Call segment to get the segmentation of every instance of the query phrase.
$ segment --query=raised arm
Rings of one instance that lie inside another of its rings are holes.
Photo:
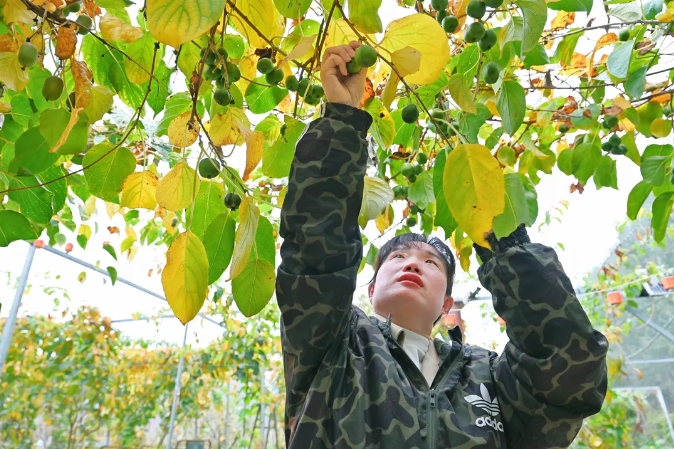
[[[322,117],[310,123],[297,145],[290,172],[288,188],[281,212],[280,236],[284,239],[280,250],[282,261],[278,269],[276,295],[282,315],[281,331],[288,396],[287,413],[291,416],[298,414],[318,368],[328,350],[344,333],[349,321],[358,268],[362,255],[362,242],[357,220],[361,206],[367,155],[366,133],[372,121],[369,114],[357,108],[364,89],[364,72],[346,77],[338,73],[346,74],[346,64],[353,54],[354,45],[328,48],[320,71],[328,102],[323,106]]]
[[[475,247],[484,262],[477,272],[484,287],[492,293],[495,311],[506,321],[506,330],[509,340],[501,356],[492,359],[492,371],[510,447],[521,449],[552,449],[568,447],[580,430],[584,418],[600,411],[607,387],[606,355],[609,345],[604,335],[593,329],[554,251],[546,246],[530,243],[524,227],[520,227],[513,235],[499,242],[492,239],[493,253],[480,247]]]

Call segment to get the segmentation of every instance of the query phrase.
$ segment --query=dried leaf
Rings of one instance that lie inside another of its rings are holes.
[[[64,60],[68,59],[75,53],[77,41],[76,32],[68,25],[64,25],[59,28],[57,33],[55,54],[59,59]]]
[[[574,23],[575,19],[575,12],[559,11],[555,18],[551,21],[551,29],[562,29]]]
[[[192,117],[192,111],[187,111],[174,118],[171,122],[168,129],[168,137],[171,144],[181,148],[187,147],[191,145],[196,141],[199,134],[200,127],[196,120],[190,121]]]
[[[73,60],[71,63],[71,69],[75,82],[76,104],[76,109],[83,109],[87,107],[90,101],[91,97],[92,78],[93,76],[91,71],[84,62]]]

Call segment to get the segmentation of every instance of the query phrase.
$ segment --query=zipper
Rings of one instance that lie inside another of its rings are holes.
[[[430,449],[436,449],[437,443],[437,432],[436,425],[438,418],[437,418],[436,395],[436,389],[431,389],[429,393],[428,422],[428,443],[427,447]]]

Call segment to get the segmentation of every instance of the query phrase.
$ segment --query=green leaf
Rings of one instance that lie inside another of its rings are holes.
[[[105,243],[104,245],[103,243],[103,249],[107,252],[116,260],[117,260],[117,257],[115,249],[109,244]]]
[[[621,4],[609,9],[608,16],[613,16],[618,18],[624,23],[638,21],[642,20],[642,14],[641,3],[633,1],[632,2]]]
[[[225,212],[227,209],[224,204],[224,199],[225,193],[222,183],[202,179],[200,182],[200,187],[196,196],[194,204],[194,215],[187,220],[191,225],[190,231],[201,240],[204,240],[204,233],[214,219],[219,215]],[[187,208],[188,218],[191,215],[191,208]]]
[[[641,156],[635,142],[635,134],[634,129],[624,135],[621,139],[622,143],[628,147],[628,151],[626,155],[629,159],[633,161],[637,166],[641,166]]]
[[[25,132],[15,141],[15,156],[10,165],[10,171],[16,173],[23,169],[33,174],[39,173],[45,170],[54,164],[59,158],[58,154],[49,152],[49,146],[40,132],[40,127],[32,127]]]
[[[378,11],[382,4],[382,0],[348,0],[348,12],[350,21],[352,22],[356,29],[364,33],[383,33],[383,28],[382,23]]]
[[[433,188],[433,180],[431,172],[427,171],[423,171],[419,176],[418,174],[416,181],[409,186],[408,196],[413,203],[423,209],[426,208],[429,203],[435,202],[435,198]]]
[[[224,41],[224,47],[227,51],[230,58],[236,60],[240,59],[244,56],[246,45],[244,39],[240,35],[230,34],[226,34]]]
[[[130,82],[137,84],[143,84],[150,80],[150,72],[152,68],[155,40],[149,32],[144,32],[143,37],[132,43],[126,46],[126,52],[130,58],[124,58],[124,64],[125,72]],[[161,60],[162,56],[159,51],[156,59]]]
[[[477,113],[476,105],[472,97],[472,93],[468,87],[463,74],[458,73],[450,77],[448,86],[450,94],[459,107],[463,110],[469,113]]]
[[[118,276],[116,268],[113,267],[108,265],[107,270],[111,280],[113,287],[116,282]]]
[[[391,112],[391,115],[394,120],[395,129],[397,130],[393,140],[393,144],[401,145],[405,147],[411,146],[411,140],[417,126],[415,123],[410,124],[406,123],[402,120],[402,108],[399,108]]]
[[[610,187],[618,190],[617,181],[617,174],[616,161],[609,156],[605,155],[602,156],[593,176],[596,187],[598,190],[602,187]]]
[[[54,213],[52,207],[53,194],[39,184],[38,180],[33,176],[26,176],[24,177],[14,177],[10,178],[9,188],[14,191],[8,193],[9,198],[19,204],[21,212],[25,217],[34,222],[44,224],[49,222]],[[24,189],[22,190],[14,190],[16,189]]]
[[[33,101],[34,104],[38,111],[42,111],[51,106],[52,102],[48,102],[42,95],[42,90],[45,80],[52,75],[50,71],[36,65],[29,70],[29,83],[26,88],[28,95]],[[64,93],[60,96],[63,97]],[[56,100],[58,105],[58,100]]]
[[[502,214],[494,218],[493,225],[494,234],[498,240],[509,235],[521,224],[529,222],[529,209],[525,194],[525,190],[519,175],[515,173],[505,174],[505,208]]]
[[[662,11],[664,2],[661,0],[645,0],[642,4],[643,12],[645,20],[652,20],[656,19],[656,15]]]
[[[527,205],[529,213],[528,214],[528,221],[524,222],[526,226],[532,226],[536,221],[538,214],[538,207],[537,194],[535,186],[531,180],[525,176],[520,174],[519,176],[525,190],[525,198]]]
[[[54,148],[64,132],[70,119],[70,114],[66,111],[62,109],[45,109],[40,116],[40,132],[47,142],[50,148]],[[77,122],[70,132],[64,144],[58,148],[57,154],[78,154],[85,151],[88,140],[89,124],[87,114],[81,114]]]
[[[523,34],[523,25],[524,21],[522,17],[516,16],[512,16],[510,20],[506,24],[499,32],[499,46],[502,51],[506,47],[509,42],[521,42]],[[517,54],[520,54],[521,47],[518,46]]]
[[[627,204],[627,216],[632,220],[636,220],[639,212],[645,201],[653,190],[653,185],[645,181],[641,181],[635,185],[628,195]]]
[[[505,81],[502,86],[497,99],[497,109],[503,121],[503,127],[506,133],[512,136],[519,128],[523,121],[526,110],[526,99],[524,90],[518,81]]]
[[[275,275],[274,266],[266,260],[260,259],[253,259],[247,264],[242,272],[237,277],[232,280],[232,294],[239,309],[244,316],[250,317],[260,312],[268,303],[274,293],[275,285]]]
[[[274,4],[280,13],[285,17],[293,19],[298,19],[304,16],[308,10],[311,4],[311,0],[274,0]]]
[[[630,63],[635,42],[633,39],[616,45],[612,52],[609,56],[607,62],[607,69],[610,74],[615,77],[621,79],[627,78]]]
[[[267,83],[265,76],[260,76],[248,85],[245,94],[245,99],[250,111],[256,114],[264,114],[275,108],[288,94],[288,90],[277,85],[271,86]]]
[[[255,242],[251,254],[251,259],[260,259],[268,261],[273,266],[275,266],[275,260],[276,250],[273,227],[267,217],[261,216],[259,220],[255,238]]]
[[[469,143],[478,143],[478,135],[479,131],[486,121],[492,117],[492,114],[486,106],[480,103],[476,105],[477,113],[472,115],[468,113],[464,115],[459,123],[459,129]]]
[[[578,109],[574,111],[571,115],[571,121],[574,126],[580,129],[589,129],[595,126],[602,111],[601,105],[595,104],[591,104],[584,110]],[[592,114],[588,118],[583,112],[587,110]]]
[[[157,128],[156,133],[157,136],[168,135],[168,128],[173,120],[175,118],[181,114],[190,110],[192,104],[192,100],[187,92],[180,92],[170,97],[166,102],[164,113],[162,119]]]
[[[626,92],[632,99],[636,99],[641,97],[645,89],[646,75],[648,69],[647,65],[643,67],[640,67],[630,74],[628,78],[624,83],[624,85]]]
[[[147,101],[148,104],[154,112],[154,117],[164,110],[167,98],[170,93],[170,77],[173,72],[171,69],[170,70],[162,59],[157,63],[157,67],[155,70],[154,75],[156,79],[152,79],[151,89]]]
[[[442,227],[445,232],[445,239],[449,239],[451,235],[458,225],[451,213],[449,209],[444,195],[443,184],[443,180],[444,168],[446,164],[447,152],[442,150],[437,153],[433,169],[433,188],[436,199],[436,213],[434,223],[435,226]]]
[[[585,185],[596,169],[601,157],[601,149],[590,143],[581,143],[574,148],[572,158],[573,173],[579,181],[580,183]]]
[[[19,240],[30,240],[35,239],[39,236],[31,226],[27,218],[17,212],[9,210],[0,211],[0,247],[7,247],[11,242]]]
[[[518,5],[521,9],[523,17],[523,29],[522,54],[526,54],[536,46],[545,26],[547,19],[547,6],[545,0],[516,0],[514,3]]]
[[[231,260],[234,246],[236,221],[230,215],[230,211],[229,210],[217,216],[210,224],[207,228],[204,234],[203,240],[209,263],[209,268],[208,283],[211,284],[219,279],[229,265]]]
[[[562,39],[558,46],[556,50],[554,59],[559,62],[565,65],[569,64],[575,51],[577,43],[580,38],[584,34],[582,30],[578,28],[570,29],[566,36]]]
[[[108,142],[103,142],[92,147],[86,154],[83,161],[85,168],[84,175],[91,193],[100,198],[107,200],[114,198],[122,189],[124,179],[129,175],[134,172],[136,165],[136,160],[132,152],[125,147],[114,148],[114,145]]]
[[[90,101],[85,110],[86,115],[90,124],[92,124],[101,119],[102,119],[105,114],[112,109],[114,93],[108,86],[96,85],[91,87],[90,92]]]
[[[29,98],[24,95],[19,94],[12,97],[10,102],[12,110],[11,115],[14,121],[25,127],[28,126],[30,121],[33,114]]]
[[[660,195],[654,200],[652,208],[652,217],[651,226],[654,232],[654,238],[656,242],[661,242],[664,238],[674,202],[672,199],[674,192],[667,192]]]
[[[383,149],[389,148],[392,144],[396,133],[395,122],[391,114],[378,98],[373,98],[367,102],[364,108],[373,118],[373,122],[370,131],[378,145]]]
[[[52,205],[53,212],[55,213],[61,210],[65,205],[67,194],[67,187],[66,178],[63,177],[65,173],[61,166],[53,166],[39,174],[38,177],[42,183],[51,182],[44,187],[53,194]]]
[[[671,158],[667,156],[654,156],[643,159],[640,169],[643,180],[655,186],[661,186],[665,180],[666,168],[669,166]]]
[[[585,12],[589,13],[591,11],[593,2],[592,0],[561,0],[553,2],[547,4],[548,8],[554,10],[572,12]]]
[[[636,109],[639,119],[635,124],[638,131],[648,137],[652,137],[651,128],[651,123],[655,120],[663,116],[663,109],[660,103],[650,101],[640,106]]]
[[[366,176],[364,182],[363,198],[358,220],[361,227],[364,228],[369,220],[375,219],[381,215],[385,209],[394,199],[394,194],[391,188],[387,182],[378,177]]]
[[[275,143],[264,150],[262,161],[262,171],[266,176],[280,178],[287,177],[290,171],[290,167],[295,153],[295,147],[305,128],[305,124],[288,115],[284,117],[286,128],[284,135],[279,136]]]

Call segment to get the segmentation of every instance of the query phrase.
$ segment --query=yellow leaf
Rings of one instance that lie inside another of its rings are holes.
[[[133,240],[137,240],[137,234],[135,230],[131,227],[129,225],[125,230],[126,237]]]
[[[121,207],[142,208],[153,210],[157,205],[156,196],[156,192],[158,181],[157,177],[151,172],[146,170],[146,171],[130,174],[124,181],[121,196]]]
[[[655,18],[659,21],[662,22],[673,22],[674,20],[674,4],[671,3],[673,2],[670,2],[666,4],[666,9],[663,11],[657,14]]]
[[[391,54],[391,60],[398,71],[400,76],[405,77],[408,75],[418,72],[421,62],[421,52],[413,47],[407,46],[399,50],[395,51]]]
[[[211,121],[209,129],[210,137],[215,145],[222,146],[232,144],[241,145],[246,141],[241,131],[239,123],[249,128],[251,123],[242,109],[231,106],[226,109],[225,114],[218,114]]]
[[[159,182],[156,189],[156,201],[163,207],[171,211],[176,211],[184,208],[193,202],[193,198],[198,194],[199,184],[196,180],[196,173],[185,161],[181,161],[162,178]]]
[[[27,7],[19,0],[7,0],[4,2],[3,13],[3,22],[7,24],[12,23],[23,23],[29,25],[35,25],[34,18],[35,20],[36,15],[27,9]]]
[[[459,31],[463,26],[466,20],[467,15],[466,14],[466,8],[468,4],[471,0],[458,0],[453,2],[452,1],[451,10],[454,16],[458,18],[459,22],[459,25],[456,30],[455,33]]]
[[[622,95],[617,95],[612,101],[614,105],[616,105],[622,109],[623,111],[632,107],[631,103],[625,99]]]
[[[168,129],[168,137],[171,144],[180,148],[184,148],[189,146],[196,142],[200,129],[196,118],[190,122],[192,115],[192,111],[187,111],[174,118],[171,122]]]
[[[448,206],[455,220],[474,242],[483,247],[489,247],[485,237],[492,229],[493,219],[505,210],[505,182],[503,173],[498,162],[491,154],[487,147],[476,144],[465,144],[458,146],[448,155],[443,178],[443,187],[445,192],[452,192],[446,198]]]
[[[239,225],[236,232],[235,242],[230,269],[229,280],[236,278],[245,268],[250,258],[250,253],[254,243],[258,225],[260,212],[257,206],[249,196],[243,196],[239,211]]]
[[[562,29],[574,23],[575,19],[575,12],[559,11],[551,23],[551,29]]]
[[[260,131],[254,131],[249,133],[246,139],[246,165],[242,179],[246,181],[251,173],[256,167],[262,158],[264,147],[264,134]]]
[[[384,212],[384,213],[379,216],[375,221],[376,226],[380,233],[380,234],[384,234],[392,224],[394,213],[393,209],[391,205],[389,205]]]
[[[662,138],[667,137],[671,133],[672,129],[672,122],[669,120],[661,118],[657,118],[651,122],[650,128],[651,132],[655,137]]]
[[[162,285],[167,300],[175,316],[185,325],[197,315],[203,304],[208,293],[208,276],[209,264],[206,251],[201,241],[190,231],[186,231],[178,236],[167,251],[167,263],[162,273]]]
[[[257,75],[256,65],[259,58],[254,55],[248,55],[241,59],[237,64],[240,70],[241,74],[241,79],[235,83],[241,92],[245,92],[250,82],[249,80],[255,79]],[[289,99],[289,96],[285,97]]]
[[[450,56],[450,50],[446,33],[435,19],[425,14],[414,14],[407,17],[392,21],[388,26],[380,46],[391,53],[409,46],[421,52],[421,65],[424,69],[404,78],[408,83],[419,84],[429,84],[436,80],[448,63]]]
[[[387,182],[380,178],[372,176],[367,176],[364,180],[363,198],[359,215],[359,224],[364,228],[369,220],[375,219],[383,213],[385,209],[394,199],[394,194],[391,188]]]
[[[234,3],[244,16],[265,36],[273,40],[284,34],[284,19],[280,14],[274,5],[272,0],[235,0]],[[234,28],[239,31],[252,47],[257,48],[266,48],[269,44],[245,21],[234,11],[230,11],[231,15],[230,17]]]
[[[78,235],[84,235],[87,239],[87,240],[91,237],[92,233],[91,227],[89,225],[83,224],[79,226]]]
[[[333,18],[330,23],[323,48],[327,48],[344,44],[348,44],[352,41],[359,41],[358,37],[349,25],[344,19],[340,19],[336,20]],[[372,39],[374,36],[370,34],[365,34],[365,37]]]
[[[288,61],[304,56],[307,52],[311,50],[313,43],[316,39],[316,35],[312,35],[310,36],[306,36],[300,39],[300,40],[290,52],[278,63],[278,67],[281,68]]]
[[[121,207],[119,204],[112,203],[107,201],[105,202],[106,206],[106,212],[109,218],[111,219],[120,211]]]
[[[4,83],[8,88],[17,92],[18,92],[24,89],[28,83],[29,79],[28,71],[23,69],[18,60],[18,53],[6,53],[0,53],[0,82]]]
[[[141,28],[135,27],[125,22],[121,19],[111,14],[107,14],[100,19],[100,27],[103,38],[110,41],[122,41],[128,43],[132,43],[143,37],[144,32]],[[148,1],[148,6],[154,2]],[[149,11],[148,13],[148,20],[149,18]],[[175,32],[176,30],[171,30]]]
[[[85,203],[84,208],[86,215],[90,216],[94,214],[96,210],[96,197],[92,195],[92,196],[89,197]]]
[[[207,31],[217,23],[224,9],[225,0],[149,0],[146,2],[147,8],[147,22],[150,33],[160,42],[171,46],[177,49],[181,45],[194,39]]]
[[[86,272],[82,271],[77,277],[77,278],[80,283],[84,283],[86,280]]]

